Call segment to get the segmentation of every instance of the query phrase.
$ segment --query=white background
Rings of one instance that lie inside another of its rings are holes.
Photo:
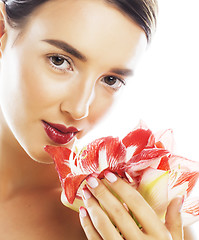
[[[153,131],[169,128],[173,128],[176,144],[176,153],[180,155],[199,162],[199,0],[159,0],[159,8],[158,29],[151,45],[139,65],[135,76],[131,81],[133,82],[124,91],[124,95],[119,101],[116,107],[103,123],[98,126],[98,129],[91,133],[89,140],[97,137],[110,135],[117,136],[124,136],[137,125],[140,119],[144,120]],[[199,197],[199,185],[195,192]],[[199,223],[195,223],[195,229],[199,227]],[[197,234],[199,240],[199,229]]]
[[[111,112],[90,135],[88,139],[107,135],[122,136],[126,134],[137,125],[140,119],[144,120],[148,126],[154,131],[169,128],[173,129],[176,142],[176,153],[180,154],[193,160],[199,160],[199,0],[159,0],[159,7],[158,28],[152,43],[137,67],[135,76],[130,79],[131,83],[123,88],[123,96],[119,98],[118,102]]]

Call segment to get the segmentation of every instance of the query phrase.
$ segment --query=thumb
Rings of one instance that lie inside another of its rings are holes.
[[[183,231],[181,215],[181,210],[184,200],[184,196],[179,196],[171,201],[167,209],[165,224],[171,235],[173,240],[182,240],[183,238]]]

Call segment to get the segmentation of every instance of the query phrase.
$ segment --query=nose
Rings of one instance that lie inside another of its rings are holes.
[[[71,115],[72,118],[76,120],[80,120],[87,117],[89,114],[89,110],[90,106],[93,101],[95,93],[95,84],[93,80],[87,79],[86,81],[81,79],[76,81],[76,84],[73,82],[72,86],[66,89],[68,94],[64,95],[66,96],[63,102],[62,101],[61,110],[64,112],[66,112]]]

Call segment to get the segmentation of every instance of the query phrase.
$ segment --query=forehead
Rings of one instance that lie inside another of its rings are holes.
[[[146,37],[144,31],[132,20],[119,11],[118,9],[103,0],[58,0],[54,1],[49,1],[42,5],[33,12],[29,21],[26,27],[27,34],[30,34],[32,40],[37,41],[45,39],[57,39],[67,42],[86,55],[88,59],[103,59],[106,55],[106,61],[112,59],[123,61],[128,61],[131,57],[136,55],[143,47],[145,48],[147,43]]]

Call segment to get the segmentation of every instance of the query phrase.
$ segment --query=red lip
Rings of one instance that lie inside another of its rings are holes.
[[[72,127],[66,128],[64,125],[58,124],[49,123],[45,121],[42,121],[44,128],[49,138],[54,142],[60,144],[65,144],[72,140],[74,137],[79,131],[74,127]]]

